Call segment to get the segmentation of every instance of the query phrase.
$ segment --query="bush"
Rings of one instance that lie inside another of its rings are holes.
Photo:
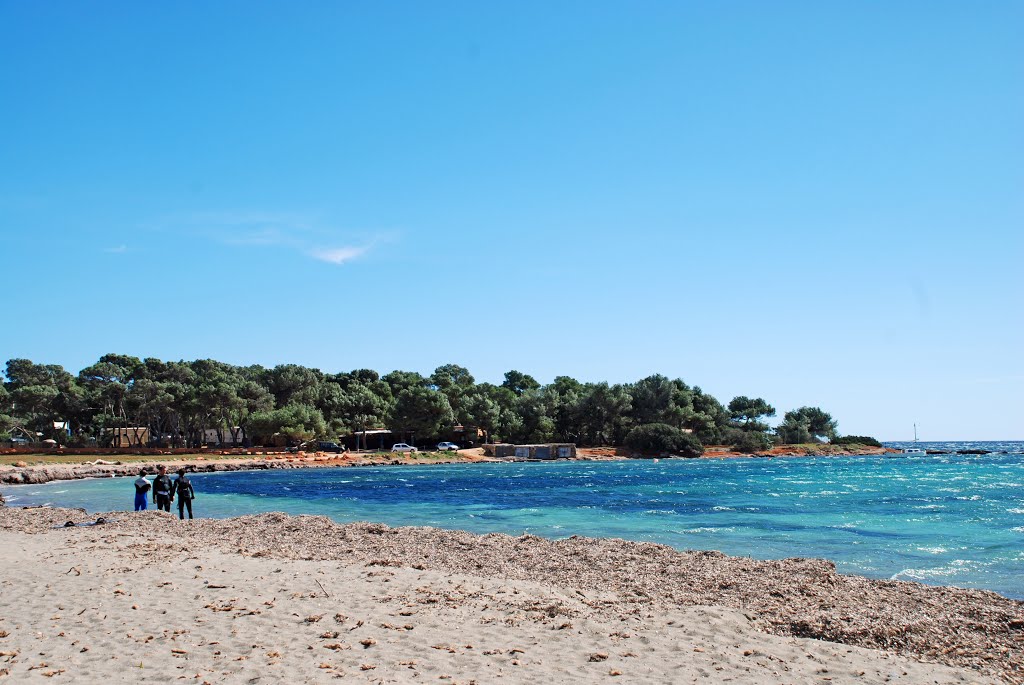
[[[834,439],[831,442],[836,445],[845,445],[854,444],[865,445],[873,447],[882,447],[882,445],[877,439],[866,436],[843,436]]]
[[[746,453],[751,453],[764,451],[770,448],[772,443],[769,437],[766,433],[758,431],[738,431],[738,435],[731,435],[728,443],[731,447],[732,451]]]
[[[653,454],[670,453],[689,458],[701,457],[703,453],[703,444],[694,436],[670,425],[661,423],[653,423],[639,426],[630,431],[625,438],[624,446],[642,453]]]

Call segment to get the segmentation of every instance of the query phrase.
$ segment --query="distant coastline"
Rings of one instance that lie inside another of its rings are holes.
[[[452,453],[422,453],[350,452],[339,455],[320,452],[295,454],[283,453],[258,453],[252,450],[219,451],[206,454],[135,454],[111,455],[108,450],[97,454],[78,452],[72,454],[59,451],[43,454],[21,454],[9,449],[0,455],[0,485],[42,484],[53,481],[134,476],[142,469],[155,474],[157,464],[164,464],[173,470],[182,466],[196,473],[292,469],[379,466],[404,466],[508,461],[484,457],[480,448]],[[783,445],[760,453],[740,453],[723,446],[705,448],[703,458],[715,459],[822,456],[855,456],[878,455],[899,450],[851,445],[839,446],[825,445]],[[575,461],[602,460],[626,460],[634,457],[619,448],[580,448]],[[658,458],[678,458],[667,455]]]
[[[162,453],[156,450],[126,451],[122,454],[111,454],[111,450],[56,450],[45,453],[30,453],[11,449],[0,451],[0,485],[40,484],[55,481],[134,476],[142,469],[154,474],[159,463],[173,469],[184,467],[195,473],[379,466],[406,466],[509,461],[484,457],[480,448],[445,453],[347,452],[341,455],[321,452],[299,454],[238,449],[197,453]],[[779,446],[759,452],[738,452],[727,446],[704,447],[702,459],[741,459],[756,458],[874,456],[900,453],[900,449],[888,446],[880,448],[860,445],[803,444]],[[678,458],[670,455],[640,457],[622,448],[603,447],[599,448],[579,448],[576,461]],[[982,455],[1000,451],[979,448],[957,449],[950,447],[935,450],[932,445],[953,445],[957,443],[922,443],[929,455],[953,454]],[[994,447],[1002,443],[990,441]]]

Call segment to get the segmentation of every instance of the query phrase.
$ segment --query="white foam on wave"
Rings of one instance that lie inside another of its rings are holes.
[[[719,505],[719,506],[712,507],[714,511],[735,511],[735,509],[731,507],[723,506]]]
[[[904,569],[890,577],[891,580],[925,580],[933,578],[937,578],[948,577],[956,573],[955,569],[948,567],[938,567],[934,568],[913,569],[913,568]]]

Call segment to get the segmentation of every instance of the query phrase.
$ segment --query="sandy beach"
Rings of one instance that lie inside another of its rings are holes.
[[[80,510],[0,508],[0,682],[165,682],[179,680],[200,683],[318,682],[585,683],[606,680],[635,683],[1023,683],[1024,604],[990,593],[842,576],[823,560],[756,561],[708,552],[681,552],[653,544],[579,538],[560,541],[369,524],[338,525],[324,518],[273,514],[182,523],[162,512],[106,514],[115,521],[103,525],[54,528],[69,520],[81,523],[96,519]]]

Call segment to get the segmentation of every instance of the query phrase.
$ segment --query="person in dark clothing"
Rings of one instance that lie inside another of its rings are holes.
[[[159,510],[170,512],[170,506],[172,498],[173,485],[171,480],[167,473],[166,466],[160,465],[158,468],[158,474],[152,485],[153,501]]]
[[[172,499],[177,494],[178,500],[179,519],[184,520],[184,512],[187,507],[189,519],[193,519],[192,502],[195,498],[195,493],[192,485],[190,481],[186,476],[186,472],[184,468],[178,470],[178,477],[173,484],[171,494]]]

